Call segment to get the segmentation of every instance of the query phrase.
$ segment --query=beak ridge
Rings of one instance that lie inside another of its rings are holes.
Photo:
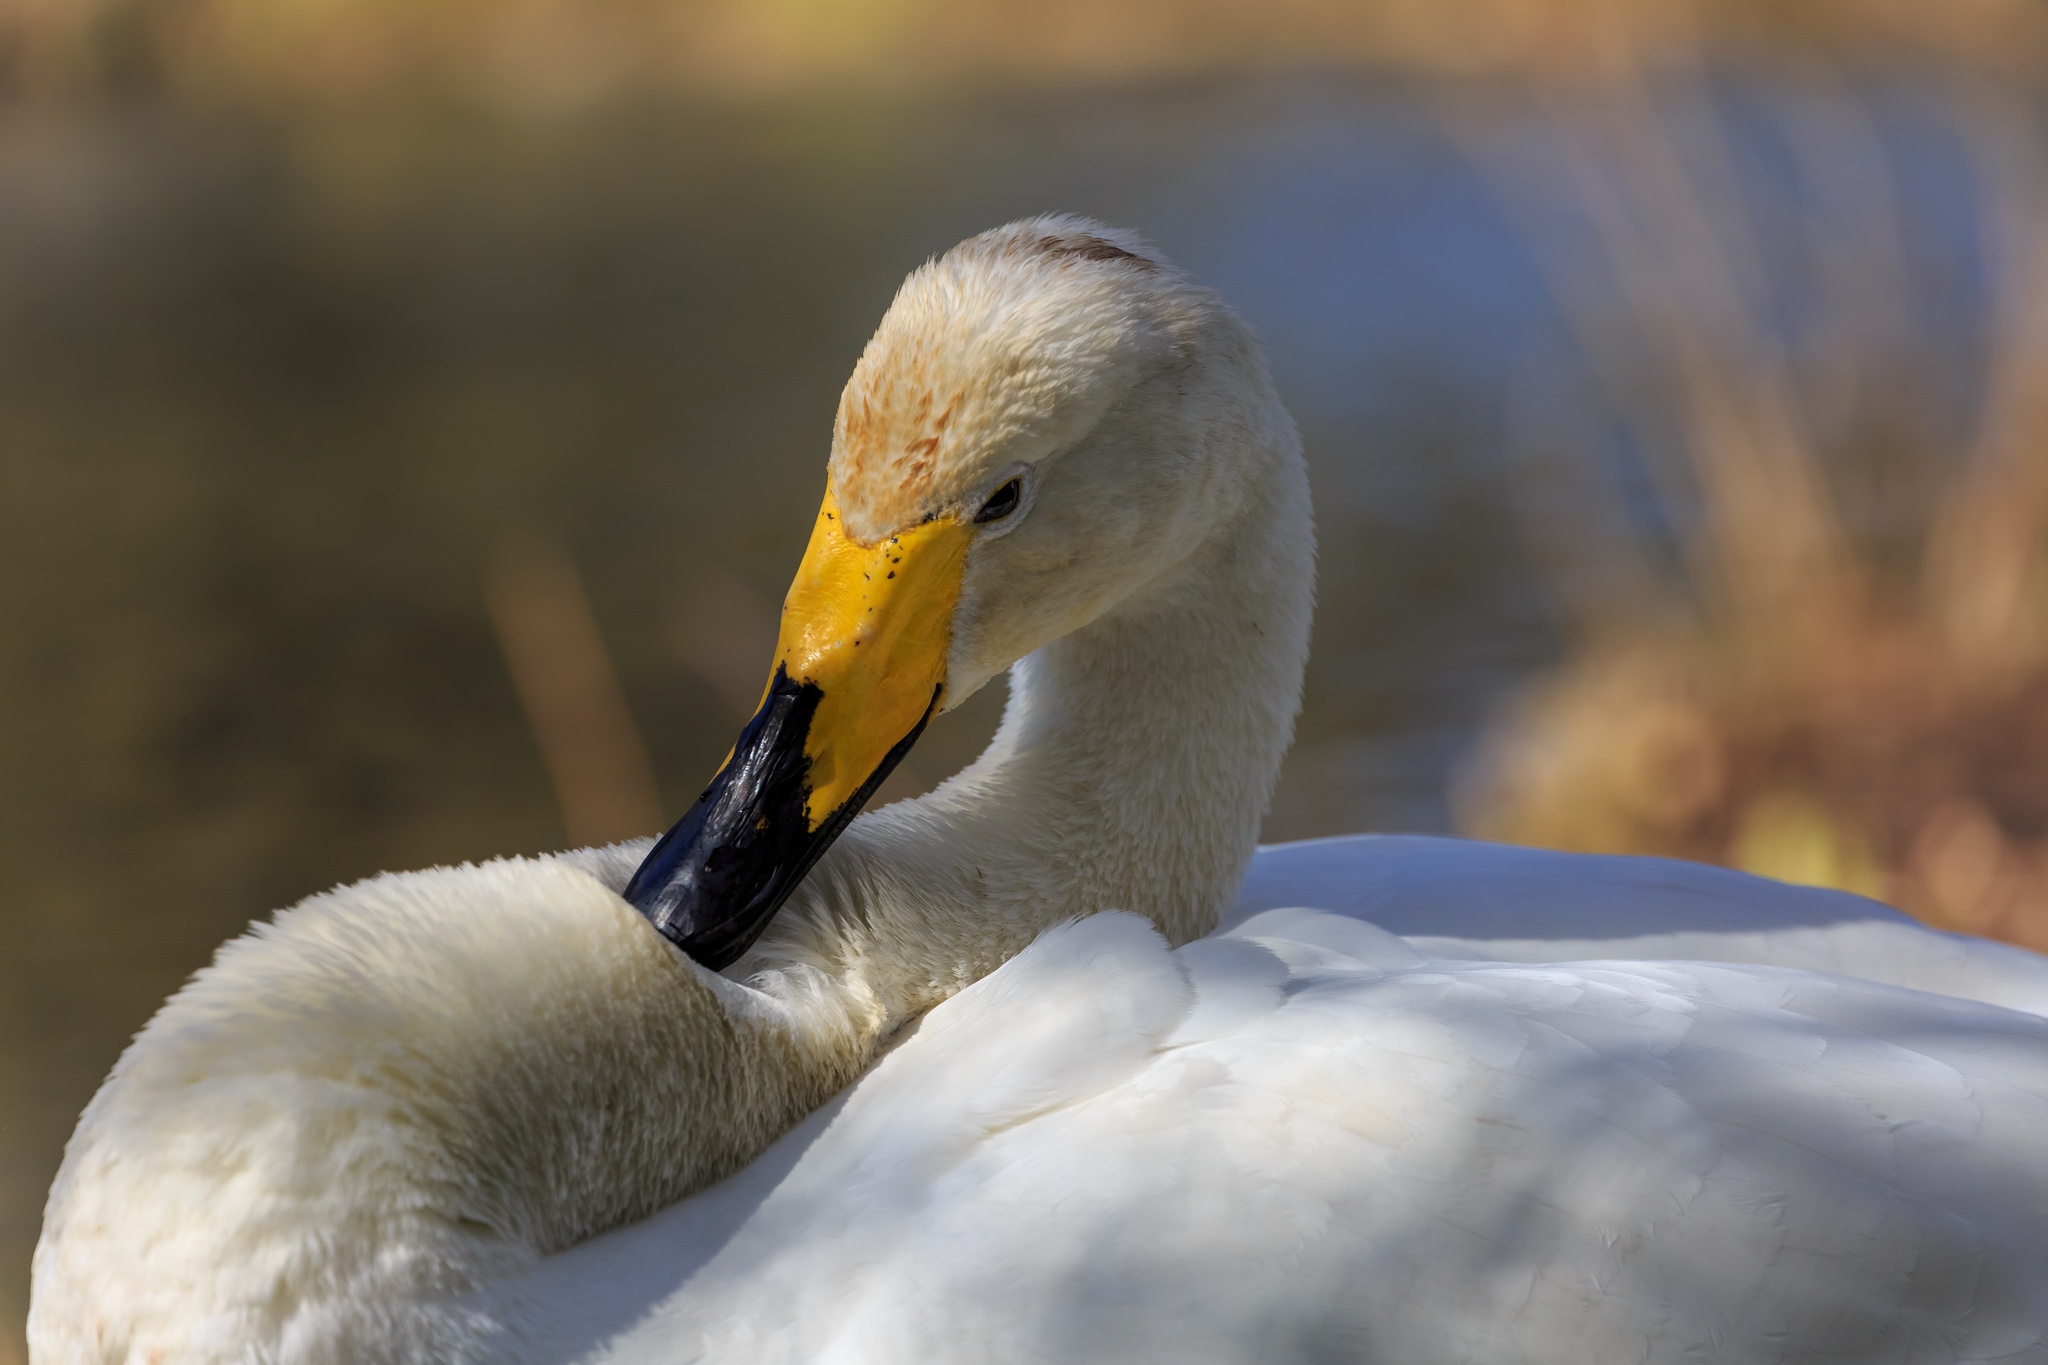
[[[806,552],[785,600],[774,677],[726,763],[690,810],[655,844],[624,893],[669,940],[708,968],[720,969],[742,956],[825,849],[862,808],[923,731],[944,696],[947,649],[973,526],[935,517],[868,544],[850,538],[829,487]]]
[[[623,893],[672,944],[709,969],[721,970],[746,953],[813,865],[914,745],[939,702],[939,687],[913,729],[887,751],[878,767],[814,829],[806,813],[809,733],[824,694],[816,683],[792,681],[779,666],[759,709],[744,730],[730,758],[690,810],[655,843]]]

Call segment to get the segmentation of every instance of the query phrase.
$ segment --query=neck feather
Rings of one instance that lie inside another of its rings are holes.
[[[1306,477],[1293,431],[1282,416],[1234,515],[1165,579],[1015,666],[1003,724],[983,757],[937,791],[857,819],[738,970],[775,995],[827,985],[833,1029],[858,1015],[869,1047],[900,1024],[998,966],[1046,928],[1074,917],[1116,908],[1145,915],[1175,944],[1206,934],[1229,903],[1252,853],[1298,707],[1312,605],[1313,549]]]

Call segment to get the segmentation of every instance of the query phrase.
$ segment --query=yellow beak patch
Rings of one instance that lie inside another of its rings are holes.
[[[814,832],[839,810],[942,699],[953,609],[958,599],[973,525],[951,519],[936,519],[866,546],[849,537],[829,486],[804,556],[784,602],[775,661],[793,682],[814,684],[822,694],[803,745],[809,760],[805,816]]]
[[[809,544],[784,604],[774,670],[759,707],[720,771],[683,817],[651,848],[622,894],[673,944],[705,967],[720,970],[741,959],[816,861],[911,745],[943,698],[952,624],[974,526],[955,519],[933,520],[867,546],[850,538],[829,487]]]

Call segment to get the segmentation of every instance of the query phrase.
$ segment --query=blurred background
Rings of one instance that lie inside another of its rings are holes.
[[[2048,146],[2042,122],[2048,11],[2032,0],[1332,0],[411,0],[0,0],[0,1364],[16,1360],[40,1204],[76,1112],[154,1005],[250,919],[343,879],[652,831],[696,795],[758,692],[781,592],[813,516],[837,389],[904,271],[967,234],[1029,212],[1072,209],[1137,227],[1250,316],[1304,432],[1318,501],[1323,586],[1305,711],[1266,836],[1410,829],[1700,858],[1881,895],[1941,925],[2048,947]],[[920,791],[972,757],[1001,710],[995,688],[929,732],[889,794]]]

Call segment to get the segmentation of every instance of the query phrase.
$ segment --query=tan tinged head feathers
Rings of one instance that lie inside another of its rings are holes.
[[[1157,297],[1186,284],[1136,235],[1075,218],[1051,217],[1016,223],[971,238],[909,275],[864,351],[842,393],[833,431],[829,478],[857,537],[868,539],[948,510],[959,511],[1002,462],[1042,460],[1085,431],[1133,374],[1172,346]]]

